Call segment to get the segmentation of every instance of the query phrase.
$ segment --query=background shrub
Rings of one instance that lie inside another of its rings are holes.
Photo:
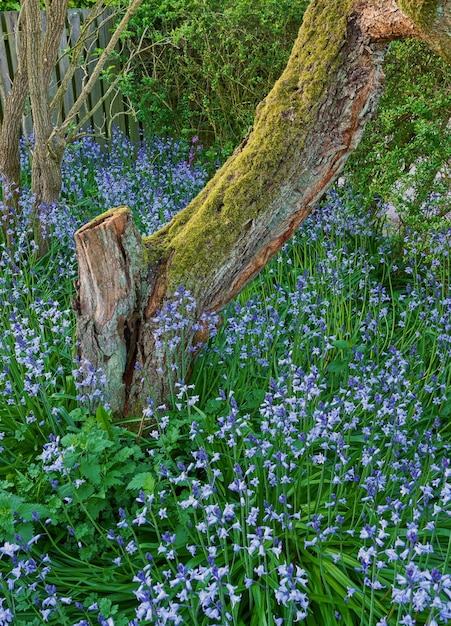
[[[349,161],[346,172],[347,178],[358,192],[371,202],[375,194],[385,202],[392,202],[406,225],[421,228],[425,221],[424,206],[428,204],[427,217],[439,220],[450,210],[451,116],[451,74],[449,66],[423,43],[411,40],[392,42],[388,53],[384,69],[386,76],[386,88],[375,119],[367,126],[363,140]]]
[[[200,0],[164,0],[158,4],[145,0],[130,27],[134,43],[145,34],[144,51],[133,73],[124,81],[123,88],[134,104],[138,117],[152,133],[167,133],[176,137],[199,135],[203,144],[232,148],[252,123],[256,105],[267,93],[280,74],[287,60],[309,0],[212,0],[207,3]]]
[[[20,0],[2,0],[0,7],[0,11],[20,11]],[[69,0],[69,8],[89,8],[95,4],[95,0]],[[41,7],[44,11],[45,7],[45,3],[41,0]]]

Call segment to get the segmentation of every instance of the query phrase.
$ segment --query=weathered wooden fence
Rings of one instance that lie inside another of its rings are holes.
[[[114,13],[110,10],[105,10],[92,24],[89,29],[89,35],[84,46],[82,66],[76,70],[67,90],[60,110],[55,113],[56,118],[63,119],[80,94],[84,85],[89,77],[89,72],[96,60],[96,51],[105,48],[110,37],[110,32],[114,25]],[[18,46],[20,39],[20,27],[19,12],[0,12],[0,124],[3,118],[4,103],[11,86],[18,62]],[[139,124],[129,112],[130,106],[119,92],[115,91],[106,98],[83,127],[91,127],[96,131],[109,135],[112,124],[116,125],[133,140],[139,139]],[[49,89],[50,96],[54,95],[64,76],[69,65],[68,52],[78,40],[90,10],[74,9],[67,12],[66,27],[61,39],[59,57],[51,81]],[[86,113],[105,95],[108,84],[106,80],[101,78],[96,83],[79,115],[78,119],[83,119]],[[25,111],[23,122],[23,133],[28,136],[31,132],[33,127],[30,112]],[[43,10],[42,15],[43,30],[46,24],[46,15]],[[114,71],[114,65],[110,65],[110,70]]]

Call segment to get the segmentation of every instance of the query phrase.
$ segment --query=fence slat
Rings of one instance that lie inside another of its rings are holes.
[[[109,133],[111,124],[118,126],[125,135],[126,131],[124,120],[124,110],[122,101],[117,94],[110,94],[105,101],[105,115],[108,122],[108,131]],[[110,29],[112,26],[111,19],[107,19],[99,24],[98,39],[100,48],[105,48],[110,38]],[[105,69],[110,69],[114,75],[114,69],[116,65],[113,59],[106,65]],[[104,94],[108,87],[108,84],[104,84]]]
[[[10,75],[11,76],[16,72],[18,63],[18,58],[17,54],[20,41],[20,35],[18,25],[19,14],[16,12],[7,12],[4,14],[6,31],[4,40],[7,47],[7,57]]]
[[[69,60],[66,51],[69,46],[68,34],[69,24],[68,19],[62,34],[58,61],[56,66],[57,80],[58,85],[60,84],[66,73],[69,67]],[[68,88],[64,94],[61,109],[56,112],[57,119],[55,123],[60,123],[68,112],[73,102],[73,92],[72,81],[68,84]]]
[[[69,32],[69,43],[72,48],[75,45],[81,33],[81,22],[82,12],[75,10],[68,11],[68,19],[70,27]],[[71,82],[71,94],[72,96],[70,106],[74,104],[84,82],[85,73],[81,67],[77,67]],[[84,110],[83,106],[78,116],[77,114],[77,123],[79,120],[80,116],[84,116]]]
[[[65,117],[80,94],[89,77],[89,73],[94,66],[97,58],[94,52],[97,48],[104,49],[109,40],[112,20],[107,18],[113,13],[108,8],[95,22],[91,27],[91,35],[86,44],[84,52],[85,66],[77,68],[64,96],[62,106],[55,114],[54,123],[60,122]],[[5,100],[11,88],[12,80],[17,69],[18,59],[19,35],[17,26],[19,17],[19,11],[0,12],[0,124],[2,123]],[[84,130],[91,127],[97,132],[108,133],[111,122],[120,127],[123,132],[134,139],[139,136],[139,125],[130,115],[126,121],[127,106],[120,93],[116,92],[108,97],[84,126]],[[49,85],[49,98],[55,94],[69,66],[69,58],[66,51],[75,45],[83,29],[83,25],[89,14],[89,9],[72,9],[67,12],[66,27],[61,39],[58,60]],[[103,97],[109,85],[100,78],[96,83],[85,105],[80,111],[76,121],[84,118],[91,107]],[[23,127],[25,133],[29,134],[33,129],[31,113],[24,110]],[[45,12],[42,12],[43,30],[45,27]],[[114,60],[110,63],[114,66]]]
[[[11,25],[5,13],[0,13],[0,77],[3,91],[5,95],[10,92],[11,84],[11,72],[14,71],[11,55],[15,54],[14,43],[11,47],[11,42],[14,42],[14,35],[12,31],[10,32]]]
[[[89,106],[91,111],[97,103],[102,99],[102,91],[101,80],[98,80],[94,85],[89,95]],[[88,67],[88,76],[94,68],[98,57],[96,55],[96,48],[100,48],[98,40],[93,38],[92,36],[87,65]],[[93,126],[96,132],[100,132],[106,122],[104,115],[103,107],[101,106],[93,113],[92,120]],[[98,18],[90,28],[90,32],[93,35],[98,34],[96,33]]]

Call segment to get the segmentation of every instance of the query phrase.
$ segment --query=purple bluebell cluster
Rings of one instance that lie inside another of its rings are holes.
[[[77,208],[77,215],[84,216],[87,221],[107,208],[126,205],[132,209],[139,228],[144,235],[149,235],[158,230],[186,205],[205,185],[207,177],[197,141],[193,141],[190,147],[187,143],[155,137],[143,139],[138,146],[133,144],[116,129],[107,150],[103,151],[93,139],[85,138],[72,146],[64,161],[64,184],[62,196],[66,203]]]
[[[6,313],[2,320],[0,389],[6,401],[0,408],[2,460],[0,471],[0,624],[53,624],[127,626],[143,624],[234,625],[258,623],[281,626],[299,623],[374,626],[437,626],[451,622],[451,452],[450,448],[451,310],[449,292],[450,229],[427,234],[407,233],[403,239],[383,234],[351,194],[333,192],[278,256],[224,313],[224,323],[215,335],[217,320],[212,316],[197,323],[213,337],[195,364],[191,379],[186,381],[186,367],[171,358],[193,332],[194,298],[182,287],[155,317],[157,347],[167,354],[167,365],[178,374],[169,407],[149,405],[143,412],[156,423],[138,445],[130,433],[110,423],[104,408],[89,416],[101,393],[102,375],[85,363],[73,365],[71,350],[73,320],[60,276],[64,266],[68,283],[73,279],[73,252],[55,247],[46,264],[39,265],[24,233],[16,236],[14,250],[2,247],[0,293]],[[169,171],[177,147],[159,140],[140,150],[118,140],[106,160],[94,144],[84,170],[79,169],[84,148],[80,143],[68,156],[64,196],[78,220],[102,204],[131,203],[145,232],[156,228],[178,208],[167,198],[181,188],[181,198],[203,180],[195,141],[180,165]],[[143,192],[146,172],[151,172],[156,191]],[[69,230],[59,231],[60,243],[67,241]],[[168,166],[151,168],[161,157]],[[159,197],[168,211],[160,212]]]
[[[441,434],[445,425],[432,415],[426,420],[416,398],[421,389],[411,389],[400,354],[393,350],[387,363],[377,369],[356,367],[347,384],[328,401],[322,401],[327,383],[315,368],[307,374],[288,359],[284,365],[285,374],[272,383],[258,411],[259,420],[241,414],[232,395],[219,394],[218,403],[228,410],[215,420],[203,419],[190,425],[190,436],[197,444],[189,459],[172,470],[161,467],[162,482],[160,494],[140,494],[141,509],[128,526],[147,527],[160,538],[150,562],[136,577],[139,604],[136,623],[148,618],[155,623],[233,623],[252,602],[253,592],[267,598],[268,619],[280,624],[303,619],[308,615],[309,593],[330,592],[323,601],[343,608],[337,611],[348,624],[351,612],[368,612],[368,623],[447,623],[451,616],[451,578],[449,574],[450,484],[451,471],[449,449]]]
[[[173,395],[180,398],[180,394],[186,393],[186,389],[181,391],[184,386],[183,382],[187,374],[186,357],[186,351],[193,352],[199,351],[203,346],[207,337],[211,339],[216,335],[219,322],[219,316],[213,312],[207,311],[198,315],[196,303],[190,291],[181,286],[176,289],[173,296],[165,302],[161,310],[157,311],[153,321],[156,326],[154,331],[155,347],[164,354],[164,359],[166,371],[176,372],[176,377],[180,384],[177,394],[173,391]],[[196,331],[201,331],[201,340],[196,339]],[[165,372],[162,366],[158,371],[162,376]]]
[[[89,361],[83,359],[82,363],[77,357],[76,362],[79,366],[71,372],[78,392],[77,399],[81,404],[89,406],[93,411],[100,402],[104,402],[103,393],[102,393],[106,383],[106,377],[102,369],[95,369]],[[108,407],[104,404],[107,409]]]
[[[58,404],[66,405],[71,402],[49,402],[47,398],[53,394],[71,396],[88,407],[93,407],[101,394],[101,373],[92,372],[88,364],[73,364],[73,349],[74,321],[72,311],[73,284],[77,276],[73,234],[82,224],[116,204],[130,204],[138,223],[147,235],[160,227],[189,202],[206,181],[207,176],[201,164],[203,158],[197,141],[190,144],[155,138],[143,140],[139,146],[134,146],[116,129],[112,141],[107,150],[87,136],[67,148],[63,165],[63,187],[60,202],[54,206],[40,207],[40,218],[50,238],[50,251],[44,259],[38,260],[35,233],[33,197],[27,185],[30,177],[29,154],[30,142],[21,142],[21,159],[25,180],[17,208],[7,208],[0,201],[0,218],[8,221],[8,240],[0,241],[0,303],[2,307],[0,350],[0,392],[8,407],[8,419],[18,420],[20,430],[28,431],[27,424],[34,422],[42,428],[47,424],[57,432]]]
[[[46,234],[59,242],[61,247],[60,254],[67,257],[67,247],[73,264],[73,234],[81,226],[102,212],[115,206],[127,205],[133,210],[136,221],[143,234],[148,235],[159,229],[190,202],[206,183],[208,177],[205,166],[205,157],[196,136],[190,143],[155,137],[143,138],[138,145],[134,144],[117,128],[113,128],[112,139],[103,147],[89,134],[69,145],[65,152],[62,168],[62,189],[59,201],[56,205],[39,207],[39,218]],[[29,187],[31,176],[29,156],[33,141],[32,137],[27,141],[21,141],[21,164],[25,180],[18,208],[6,210],[0,200],[0,217],[3,222],[8,220],[14,250],[26,248],[34,251],[33,199]]]
[[[73,321],[70,309],[63,310],[59,303],[51,298],[44,300],[38,297],[31,303],[32,290],[18,278],[16,285],[23,287],[15,290],[14,283],[5,284],[4,295],[3,313],[0,324],[2,329],[0,344],[1,363],[0,368],[0,392],[2,399],[0,414],[2,421],[15,431],[15,436],[33,437],[36,429],[30,427],[33,423],[39,431],[45,432],[48,427],[59,431],[58,403],[49,399],[63,389],[66,371],[72,360],[72,331]]]

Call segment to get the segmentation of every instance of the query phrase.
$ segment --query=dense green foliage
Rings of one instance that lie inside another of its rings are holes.
[[[351,158],[346,171],[347,177],[357,191],[370,201],[376,194],[385,202],[393,203],[406,223],[418,227],[424,222],[424,212],[422,208],[426,201],[429,206],[429,217],[440,217],[451,210],[449,192],[451,177],[451,74],[450,67],[423,43],[414,41],[392,42],[385,64],[386,88],[375,119],[367,127],[363,140]]]
[[[206,2],[199,0],[167,0],[157,3],[145,0],[131,26],[135,43],[145,33],[144,47],[148,46],[141,56],[141,63],[123,86],[133,102],[140,118],[151,132],[166,133],[177,136],[198,134],[204,144],[210,145],[216,142],[221,148],[234,146],[252,123],[256,105],[261,101],[283,70],[309,0],[213,0]]]

